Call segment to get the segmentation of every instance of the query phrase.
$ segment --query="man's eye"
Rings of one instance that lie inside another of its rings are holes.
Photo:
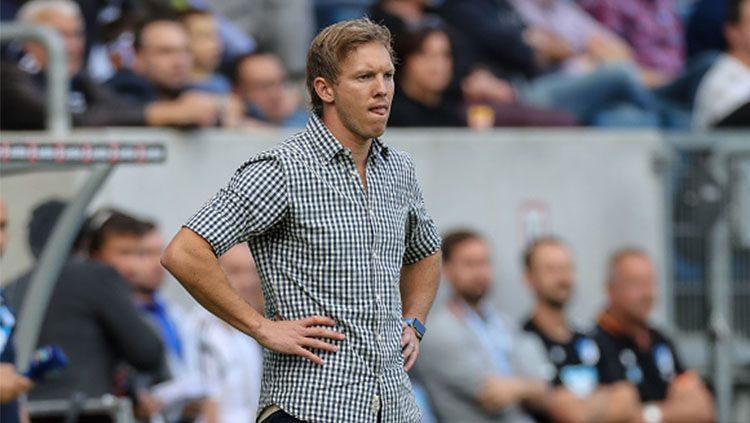
[[[390,72],[388,74],[387,72],[384,76],[386,80],[390,80],[393,79],[394,75],[394,73]]]
[[[370,75],[361,75],[357,77],[357,80],[361,81],[365,81],[369,79],[370,79]]]

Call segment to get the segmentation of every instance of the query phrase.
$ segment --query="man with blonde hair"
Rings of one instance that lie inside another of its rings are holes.
[[[307,57],[307,85],[312,101],[313,113],[305,129],[277,147],[252,157],[240,167],[227,185],[182,227],[166,251],[161,262],[205,308],[258,341],[265,348],[259,422],[419,422],[420,416],[406,371],[415,363],[424,326],[438,284],[440,236],[424,205],[412,158],[379,140],[386,127],[394,91],[391,37],[387,29],[366,19],[340,22],[323,30],[312,42]],[[216,259],[232,246],[247,241],[256,260],[265,299],[265,318],[253,310],[232,288]]]

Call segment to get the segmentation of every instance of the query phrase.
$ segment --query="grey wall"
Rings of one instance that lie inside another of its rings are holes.
[[[602,306],[603,294],[602,283],[607,255],[614,249],[624,245],[641,246],[653,254],[661,268],[664,263],[664,199],[659,176],[654,170],[654,159],[662,144],[658,134],[649,132],[601,132],[590,130],[520,130],[477,133],[455,130],[390,130],[384,138],[387,143],[414,155],[428,207],[442,230],[467,226],[485,233],[493,243],[496,277],[493,300],[512,316],[520,316],[528,310],[530,297],[523,283],[519,256],[529,233],[539,229],[559,235],[568,241],[575,252],[579,284],[572,310],[573,317],[583,320],[592,318]],[[114,205],[159,221],[169,236],[220,187],[225,184],[235,168],[253,153],[272,146],[285,137],[279,132],[232,133],[215,131],[184,133],[172,131],[140,130],[118,131],[78,131],[73,138],[78,140],[117,141],[165,141],[168,145],[168,161],[162,166],[124,166],[117,169],[96,200],[95,205]],[[51,195],[70,196],[84,175],[82,170],[2,178],[0,189],[9,206],[11,222],[11,245],[2,261],[2,280],[7,281],[29,265],[25,244],[25,227],[31,206]],[[188,304],[189,300],[175,283],[170,283],[168,292]],[[663,304],[655,313],[657,319],[664,322],[666,315]]]

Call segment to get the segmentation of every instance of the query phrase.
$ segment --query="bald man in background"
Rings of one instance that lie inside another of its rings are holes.
[[[697,372],[684,368],[672,340],[649,324],[649,316],[657,297],[656,277],[653,262],[644,251],[633,248],[625,248],[614,253],[610,259],[607,286],[608,305],[600,317],[593,335],[601,352],[601,358],[597,366],[601,383],[628,381],[638,389],[642,406],[642,422],[647,423],[700,423],[714,421],[715,412],[712,397]]]

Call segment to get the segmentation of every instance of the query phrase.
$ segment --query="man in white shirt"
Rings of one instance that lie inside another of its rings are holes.
[[[729,47],[727,53],[721,56],[703,79],[698,89],[693,116],[693,129],[706,129],[714,127],[750,127],[750,0],[730,0],[728,5],[727,22],[725,26],[725,33],[727,41]]]
[[[190,317],[190,327],[197,343],[196,365],[200,378],[201,385],[205,386],[212,404],[207,414],[207,423],[226,423],[255,421],[259,399],[262,370],[262,349],[256,341],[213,315],[201,307],[195,310]],[[263,297],[260,288],[260,279],[254,262],[247,245],[243,243],[235,246],[219,258],[219,262],[233,287],[258,313],[263,313]]]

